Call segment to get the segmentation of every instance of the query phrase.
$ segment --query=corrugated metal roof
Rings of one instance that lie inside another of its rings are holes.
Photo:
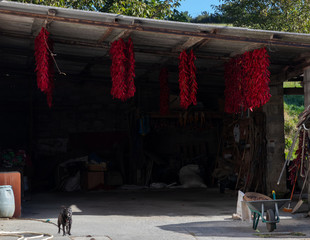
[[[193,48],[197,57],[198,80],[201,85],[224,85],[223,75],[225,62],[235,55],[250,50],[266,46],[271,58],[271,65],[270,69],[273,76],[287,70],[287,76],[300,74],[303,67],[307,65],[307,58],[310,54],[306,54],[310,51],[310,34],[303,34],[269,31],[213,25],[187,23],[140,18],[107,13],[93,12],[5,1],[0,1],[0,46],[1,58],[0,62],[6,69],[18,65],[18,69],[29,69],[34,60],[33,56],[34,40],[48,16],[48,10],[53,9],[57,11],[55,17],[48,17],[50,22],[48,29],[55,44],[55,51],[59,64],[63,71],[69,74],[79,74],[86,70],[94,77],[100,77],[104,73],[108,73],[110,64],[108,54],[110,43],[120,37],[132,37],[136,54],[137,78],[143,78],[146,73],[156,73],[163,66],[168,66],[171,71],[177,73],[178,59],[179,52],[183,49]]]

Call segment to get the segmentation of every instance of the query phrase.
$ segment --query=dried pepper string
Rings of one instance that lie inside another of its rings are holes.
[[[133,43],[130,37],[126,45],[123,39],[120,39],[113,42],[110,49],[110,55],[112,59],[112,64],[110,69],[111,73],[112,82],[111,95],[115,98],[122,99],[120,100],[124,101],[134,96],[136,89],[134,84],[135,70],[135,61],[133,47]]]
[[[270,75],[268,68],[270,63],[268,54],[266,48],[262,48],[249,52],[247,52],[232,59],[229,62],[225,67],[225,83],[226,87],[225,92],[225,111],[229,113],[236,113],[248,109],[252,110],[265,104],[268,102],[271,96],[269,87]]]
[[[133,47],[133,43],[131,38],[128,39],[127,48],[127,58],[128,62],[127,71],[127,82],[126,80],[127,87],[127,91],[126,98],[130,98],[134,96],[136,90],[134,82],[135,74],[135,59]]]
[[[179,78],[180,100],[180,105],[183,109],[187,109],[188,108],[190,104],[196,105],[197,103],[197,97],[196,99],[197,91],[198,87],[196,79],[196,67],[194,61],[195,63],[196,58],[192,50],[187,54],[186,50],[185,50],[180,53],[179,60]]]
[[[126,100],[126,93],[127,87],[125,83],[126,75],[126,64],[127,60],[126,58],[125,49],[126,47],[124,42],[122,38],[113,42],[110,49],[110,55],[112,59],[111,71],[112,83],[111,94],[113,98],[117,98],[122,100]]]
[[[231,60],[227,66],[226,64],[225,75],[225,83],[226,87],[224,92],[225,96],[225,112],[233,113],[234,112],[238,112],[240,107],[239,104],[234,104],[232,103],[237,103],[240,101],[241,97],[242,81],[241,83],[241,57],[237,57],[232,59]],[[229,103],[231,104],[226,104]]]
[[[180,98],[180,106],[185,109],[187,109],[190,104],[189,103],[189,98],[188,93],[189,95],[188,76],[188,68],[187,61],[188,57],[186,52],[185,50],[181,52],[179,58],[179,80]]]
[[[190,101],[193,105],[197,105],[197,97],[196,99],[197,91],[198,87],[196,79],[196,67],[194,63],[194,62],[196,59],[195,54],[194,56],[193,50],[191,50],[188,56],[189,74],[189,80],[190,90],[189,97]]]
[[[168,72],[167,68],[162,68],[160,74],[159,78],[160,86],[160,115],[167,115],[169,112],[169,96],[168,77]]]
[[[41,31],[35,39],[35,53],[36,67],[35,71],[37,72],[37,85],[39,89],[47,95],[47,101],[50,108],[52,105],[52,95],[54,87],[54,65],[52,53],[53,49],[53,44],[49,36],[50,33],[45,29],[47,28],[42,27]]]

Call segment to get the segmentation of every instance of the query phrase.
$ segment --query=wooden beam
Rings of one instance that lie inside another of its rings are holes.
[[[111,40],[110,39],[110,43],[111,43],[121,38],[125,39],[128,38],[132,31],[133,30],[124,30],[116,36]]]
[[[160,34],[177,35],[181,36],[198,37],[208,38],[213,39],[217,39],[229,41],[248,42],[277,45],[282,46],[304,48],[310,48],[310,43],[291,42],[287,41],[282,41],[274,39],[264,39],[244,37],[236,36],[215,34],[213,33],[202,32],[184,31],[180,30],[163,28],[142,26],[135,24],[129,25],[121,24],[117,22],[105,22],[74,18],[66,17],[61,17],[57,15],[53,17],[53,21],[66,22],[74,24],[79,24],[96,26],[100,26],[110,28],[126,29],[134,31],[138,31],[151,32]],[[28,17],[33,18],[46,19],[47,14],[34,13],[17,11],[14,10],[0,9],[0,14],[6,14],[16,16]]]
[[[294,66],[286,66],[280,73],[271,76],[271,81],[274,85],[275,82],[279,83],[290,80],[290,79],[301,76],[304,72],[304,69],[310,66],[310,62],[306,61],[302,63]]]
[[[203,39],[203,40],[194,45],[192,49],[195,50],[196,50],[205,46],[206,44],[207,46],[207,43],[211,40],[209,39]]]
[[[187,39],[184,43],[177,46],[170,51],[173,52],[180,52],[184,50],[188,50],[186,49],[190,48],[196,44],[204,40],[204,38],[191,37]]]
[[[170,52],[173,54],[178,53],[184,50],[186,50],[193,47],[194,46],[198,45],[197,44],[205,41],[205,38],[202,38],[190,37],[183,43],[178,45],[172,49],[171,50]],[[161,65],[164,66],[168,63],[168,62],[173,61],[174,56],[170,56],[167,58],[168,57],[163,57],[161,61]]]
[[[254,44],[250,44],[238,50],[231,53],[230,56],[230,57],[234,57],[234,56],[242,54],[248,51],[253,51],[253,50],[261,48],[265,46],[265,44],[255,43]]]
[[[303,61],[306,59],[306,60],[309,59],[310,59],[310,52],[304,52],[302,53],[301,53],[298,57],[294,59],[294,62]]]
[[[73,45],[89,47],[105,49],[110,49],[110,45],[103,42],[103,43],[99,44],[96,42],[90,42],[80,41],[68,39],[62,39],[58,38],[54,35],[53,38],[54,43],[64,44],[69,45]],[[174,53],[167,51],[162,51],[151,49],[143,49],[145,48],[135,46],[134,50],[136,53],[155,54],[153,55],[170,56],[176,58],[178,58],[178,53]],[[202,59],[207,59],[221,61],[226,61],[230,59],[230,57],[220,56],[207,55],[203,54],[196,55],[196,57],[198,57]],[[30,35],[12,33],[2,32],[0,30],[0,35],[10,37],[28,39],[34,39],[34,36]]]
[[[98,39],[97,43],[100,44],[104,42],[111,34],[113,30],[113,28],[108,28],[102,36]]]
[[[179,55],[178,53],[174,53],[166,51],[162,51],[154,50],[149,49],[135,48],[135,52],[139,53],[154,54],[164,56],[168,56],[176,58],[180,56]],[[229,57],[221,56],[216,56],[200,54],[197,54],[196,56],[197,58],[206,59],[221,61],[226,61],[230,59]]]
[[[302,88],[284,88],[284,95],[304,95],[304,89]]]

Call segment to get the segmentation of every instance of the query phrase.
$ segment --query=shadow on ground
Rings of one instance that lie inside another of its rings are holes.
[[[98,215],[102,216],[111,215],[134,216],[207,216],[214,215],[218,216],[225,215],[230,215],[235,212],[236,201],[236,197],[230,194],[220,194],[217,189],[168,189],[166,190],[150,190],[128,191],[112,191],[90,192],[79,192],[67,193],[61,192],[41,193],[32,195],[31,200],[23,202],[22,207],[22,217],[43,218],[48,218],[57,217],[62,206],[75,206],[74,215]]]
[[[174,224],[159,226],[158,227],[163,230],[167,231],[171,231],[180,233],[189,234],[195,237],[219,237],[240,238],[245,237],[274,238],[278,238],[282,239],[289,238],[305,238],[306,235],[301,233],[310,226],[307,224],[301,224],[297,226],[288,226],[284,223],[284,225],[278,224],[277,229],[272,233],[266,231],[265,224],[261,223],[259,226],[259,232],[253,230],[251,223],[229,220],[231,221],[216,221],[194,222],[188,223]]]

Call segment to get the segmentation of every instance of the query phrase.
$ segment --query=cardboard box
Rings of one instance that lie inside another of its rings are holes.
[[[83,180],[84,184],[83,185],[85,190],[102,189],[104,185],[104,172],[102,171],[88,171],[84,173]]]
[[[106,163],[102,163],[98,164],[88,164],[87,167],[88,171],[106,171]]]

